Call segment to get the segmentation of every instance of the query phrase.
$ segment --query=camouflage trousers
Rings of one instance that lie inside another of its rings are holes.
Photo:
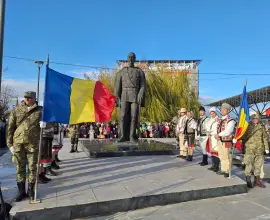
[[[71,144],[73,145],[77,145],[79,140],[79,138],[77,137],[71,137]]]
[[[254,168],[254,176],[260,176],[262,167],[264,162],[264,155],[263,155],[245,154],[244,160],[245,168],[245,174],[246,176],[250,176],[251,174],[251,172]]]
[[[35,183],[36,179],[37,165],[38,155],[38,151],[34,150],[32,145],[24,144],[22,144],[15,147],[16,151],[13,152],[12,160],[13,162],[16,166],[16,178],[17,182],[22,182],[26,181],[26,164],[28,164],[28,182],[31,183]]]

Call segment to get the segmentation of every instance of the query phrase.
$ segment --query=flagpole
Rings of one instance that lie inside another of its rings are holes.
[[[41,128],[40,133],[39,147],[38,156],[37,169],[36,176],[35,189],[34,200],[29,202],[32,204],[36,204],[41,203],[41,200],[39,199],[37,199],[38,191],[39,172],[40,168],[41,153],[42,149],[43,135],[43,128]],[[49,55],[47,58],[47,66],[48,68],[49,62]],[[46,75],[47,73],[47,68],[46,69]]]
[[[235,143],[233,143],[232,151],[230,161],[230,166],[229,175],[229,179],[233,179],[232,176],[232,164],[233,158],[235,147]],[[246,79],[244,86],[246,87],[247,85],[247,81]],[[243,96],[242,94],[242,98],[243,100]],[[240,113],[239,116],[237,117],[240,117]],[[236,135],[235,133],[234,137]]]

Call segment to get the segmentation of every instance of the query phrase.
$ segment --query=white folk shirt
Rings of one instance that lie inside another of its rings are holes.
[[[218,118],[217,116],[214,118],[210,117],[206,125],[207,135],[209,137],[210,151],[213,152],[217,152],[218,148],[217,150],[217,139],[216,141],[215,136],[217,133],[217,126]]]
[[[206,129],[208,136],[215,136],[217,133],[217,122],[218,118],[217,116],[214,118],[211,117],[211,119],[210,117],[206,125]]]
[[[226,137],[232,134],[234,130],[236,122],[234,121],[236,120],[231,120],[227,125],[227,126],[224,131],[222,131],[217,135],[221,137]],[[226,119],[227,118],[227,114],[226,116],[222,116],[222,120]]]
[[[185,116],[181,116],[179,120],[178,121],[177,128],[177,132],[182,133],[184,132],[185,127],[187,119],[188,119],[186,115]]]

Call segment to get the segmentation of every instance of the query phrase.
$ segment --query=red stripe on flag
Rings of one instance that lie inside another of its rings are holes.
[[[111,94],[104,84],[98,81],[97,80],[94,91],[94,95],[93,100],[94,98],[95,114],[95,121],[98,122],[107,122],[111,120],[111,116],[114,109],[114,108],[116,97]]]
[[[238,127],[236,133],[235,138],[236,138],[241,135],[242,131],[242,127]]]

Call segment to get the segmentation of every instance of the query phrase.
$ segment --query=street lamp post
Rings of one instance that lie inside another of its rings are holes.
[[[4,34],[4,26],[5,14],[5,10],[6,0],[0,0],[0,99],[1,97],[1,91],[2,75],[2,66],[3,54],[3,50]]]
[[[36,100],[39,105],[39,91],[40,77],[40,70],[44,63],[43,61],[35,61],[35,64],[37,64],[38,70],[38,74],[37,89],[37,100]]]

